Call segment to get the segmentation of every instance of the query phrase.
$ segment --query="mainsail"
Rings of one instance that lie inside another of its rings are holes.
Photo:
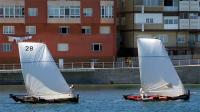
[[[148,95],[152,95],[169,96],[173,97],[185,94],[185,90],[181,81],[171,62],[171,61],[161,41],[157,39],[143,38],[139,38],[137,41],[138,47],[138,51],[139,63],[140,71],[141,87],[144,92]]]
[[[41,43],[22,42],[18,43],[20,59],[22,70],[22,72],[26,88],[29,96],[39,97],[41,98],[50,99],[63,98],[72,97],[72,93],[69,87],[56,65],[46,45],[42,43]]]

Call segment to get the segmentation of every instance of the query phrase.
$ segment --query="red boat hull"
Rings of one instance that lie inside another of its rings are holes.
[[[126,100],[139,101],[162,101],[177,100],[189,100],[189,96],[187,95],[182,95],[177,97],[173,97],[161,96],[149,96],[143,99],[142,100],[141,96],[128,95],[124,95],[124,97]]]
[[[186,94],[175,97],[163,96],[149,96],[142,99],[142,97],[140,96],[130,95],[126,95],[122,96],[125,98],[124,99],[128,100],[137,101],[162,101],[177,100],[189,100],[190,98],[190,92],[189,89],[187,94]]]

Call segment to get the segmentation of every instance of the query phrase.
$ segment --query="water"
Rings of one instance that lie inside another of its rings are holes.
[[[113,86],[76,86],[76,93],[80,94],[80,103],[76,104],[68,104],[64,103],[60,104],[27,104],[15,103],[12,99],[8,98],[8,94],[13,93],[17,94],[18,93],[25,93],[25,90],[23,86],[0,86],[0,112],[200,112],[200,86],[187,86],[187,88],[191,90],[191,97],[190,101],[178,101],[156,102],[141,102],[125,101],[122,97],[122,95],[127,94],[134,93],[132,94],[137,94],[139,87],[140,86],[124,86],[117,85]]]

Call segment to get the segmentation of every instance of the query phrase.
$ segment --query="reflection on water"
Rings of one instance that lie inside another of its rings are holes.
[[[12,93],[17,94],[24,94],[26,93],[25,88],[24,86],[11,86],[3,85],[5,86],[0,86],[0,112],[175,112],[173,111],[180,112],[200,112],[200,85],[186,86],[186,88],[190,89],[192,94],[191,97],[190,101],[179,101],[157,102],[141,102],[125,101],[122,97],[122,95],[127,94],[137,94],[140,86],[138,85],[83,85],[75,85],[75,92],[79,94],[80,94],[80,103],[78,104],[68,104],[64,103],[58,104],[26,104],[16,103],[11,99],[8,98],[8,94]]]

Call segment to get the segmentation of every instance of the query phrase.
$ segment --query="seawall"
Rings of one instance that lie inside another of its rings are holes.
[[[82,71],[62,71],[63,76],[64,76],[68,83],[75,84],[138,84],[140,83],[139,70],[138,68],[125,68],[121,69],[98,69]],[[176,67],[176,69],[181,79],[184,84],[200,84],[200,66],[182,66],[180,67]],[[21,72],[17,72],[9,73],[3,72],[5,73],[0,73],[0,84],[23,84],[23,78]]]

